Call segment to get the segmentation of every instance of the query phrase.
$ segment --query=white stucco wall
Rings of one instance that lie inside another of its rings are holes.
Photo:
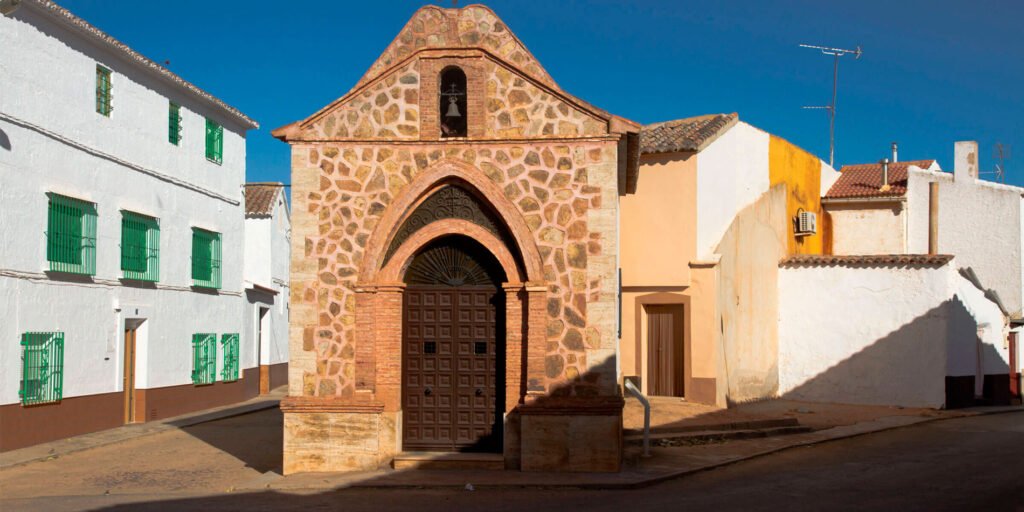
[[[252,346],[252,365],[271,365],[288,362],[289,282],[288,277],[290,265],[290,216],[285,197],[282,192],[276,200],[271,217],[250,216],[245,219],[245,279],[246,283],[245,336],[246,343]],[[261,307],[269,309],[267,316],[263,321],[263,340],[260,339],[259,313]],[[277,291],[272,294],[253,289],[253,284]]]
[[[981,394],[984,375],[1007,374],[1009,367],[1009,353],[1007,339],[1009,332],[1009,325],[998,305],[986,298],[984,292],[963,276],[956,275],[956,294],[974,319],[974,336],[969,332],[961,338],[951,339],[947,376],[963,376],[972,375],[976,376],[976,394]]]
[[[819,160],[821,164],[820,179],[820,196],[824,197],[827,192],[838,179],[841,173],[822,160]]]
[[[834,202],[826,205],[826,210],[831,217],[832,225],[833,255],[844,255],[906,254],[905,236],[906,228],[906,210],[903,202],[896,200],[881,203],[876,201],[868,202]]]
[[[740,121],[707,147],[697,154],[697,210],[698,214],[697,233],[697,256],[701,261],[710,259],[720,241],[739,212],[756,201],[769,189],[770,182],[769,169],[769,134]]]
[[[938,249],[940,253],[953,254],[961,268],[970,268],[975,272],[984,287],[995,291],[1010,315],[1019,318],[1022,307],[1022,286],[1024,282],[1022,260],[1022,225],[1021,194],[1024,189],[971,179],[955,180],[952,174],[911,168],[908,180],[908,249],[910,253],[927,253],[928,239],[928,190],[930,182],[939,182],[939,200]]]
[[[941,407],[944,403],[947,342],[952,324],[964,324],[969,316],[954,298],[954,271],[951,263],[938,268],[904,268],[831,266],[803,268],[779,268],[779,376],[781,396],[803,400],[927,407]]]
[[[64,397],[121,391],[124,319],[132,317],[147,318],[139,332],[136,387],[149,388],[191,383],[191,334],[199,332],[230,333],[242,331],[243,217],[240,192],[245,172],[245,131],[178,88],[157,80],[120,56],[114,55],[23,7],[12,17],[0,17],[0,151],[0,229],[6,241],[0,245],[0,316],[0,404],[17,403],[20,377],[20,335],[27,331],[61,331],[65,332]],[[46,273],[47,192],[53,192],[95,202],[98,211],[96,275],[86,278],[51,276]],[[121,209],[158,217],[160,225],[160,280],[154,287],[121,282],[120,257]],[[222,290],[216,294],[191,289],[191,229],[194,225],[222,233]],[[108,118],[95,112],[95,67],[98,62],[112,70],[113,113]],[[213,117],[225,127],[222,166],[205,160],[205,116]],[[183,139],[179,147],[167,141],[168,99],[182,105]],[[253,357],[243,345],[240,356],[243,363]]]

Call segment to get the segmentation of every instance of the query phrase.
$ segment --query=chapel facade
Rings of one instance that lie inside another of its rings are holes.
[[[603,111],[561,90],[527,49],[489,8],[476,5],[453,9],[421,7],[351,91],[312,116],[273,131],[292,148],[293,226],[289,395],[284,401],[284,472],[371,469],[392,464],[404,453],[423,451],[498,453],[505,468],[527,470],[618,471],[621,459],[622,398],[617,379],[619,313],[617,272],[619,196],[636,185],[640,125]]]

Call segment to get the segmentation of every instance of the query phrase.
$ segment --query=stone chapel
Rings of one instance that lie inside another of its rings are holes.
[[[451,9],[429,6],[419,9],[350,92],[307,118],[274,130],[273,135],[291,145],[293,205],[289,395],[284,401],[284,472],[372,469],[395,463],[404,454],[420,451],[478,453],[512,470],[618,471],[621,459],[622,399],[617,376],[619,314],[617,273],[619,196],[636,185],[639,124],[605,112],[563,91],[506,25],[488,7],[473,5]]]

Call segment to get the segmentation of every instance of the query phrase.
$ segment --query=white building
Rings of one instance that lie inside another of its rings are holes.
[[[254,340],[254,346],[258,348],[260,392],[265,393],[277,386],[287,384],[289,297],[290,237],[290,213],[284,190],[284,185],[280,183],[247,183],[245,189],[245,254],[244,273],[246,304],[243,338]]]
[[[258,123],[53,3],[45,0],[0,1],[0,222],[0,254],[0,451],[131,422],[152,420],[245,399],[258,393],[258,346],[238,335],[248,333],[243,275],[244,222],[242,185],[245,177],[246,133]]]
[[[783,395],[807,399],[947,407],[969,405],[976,402],[1000,404],[1020,400],[1020,356],[1016,341],[1022,324],[1022,268],[1024,189],[980,180],[977,142],[957,142],[953,173],[943,172],[934,160],[897,161],[847,166],[821,200],[832,226],[833,258],[786,262],[780,302],[780,390]],[[940,264],[928,252],[932,229],[938,234],[931,251],[949,258]],[[936,215],[931,216],[932,184],[936,187]]]

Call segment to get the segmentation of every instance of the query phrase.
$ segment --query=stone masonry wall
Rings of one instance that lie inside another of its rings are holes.
[[[362,78],[357,86],[372,80],[391,67],[419,50],[433,48],[477,47],[483,49],[522,70],[535,79],[550,86],[554,86],[554,82],[536,59],[491,10],[482,6],[477,5],[459,9],[444,9],[433,6],[426,6],[417,11],[395,39]]]
[[[481,146],[448,144],[405,146],[322,144],[293,145],[296,249],[294,255],[306,264],[297,266],[293,283],[293,317],[302,347],[293,346],[292,390],[307,396],[352,396],[355,391],[355,287],[367,240],[395,196],[425,170],[450,158],[474,166],[501,188],[534,233],[543,261],[544,278],[548,285],[545,367],[548,387],[561,394],[596,395],[603,379],[614,382],[614,375],[599,375],[587,370],[614,357],[615,317],[614,262],[617,148],[612,140],[574,143],[540,143]],[[400,354],[377,354],[377,359],[395,357]]]
[[[303,138],[319,140],[344,139],[350,138],[364,140],[380,139],[393,140],[415,140],[419,138],[420,115],[419,109],[420,81],[416,63],[412,62],[393,73],[386,78],[334,108],[303,131]]]

